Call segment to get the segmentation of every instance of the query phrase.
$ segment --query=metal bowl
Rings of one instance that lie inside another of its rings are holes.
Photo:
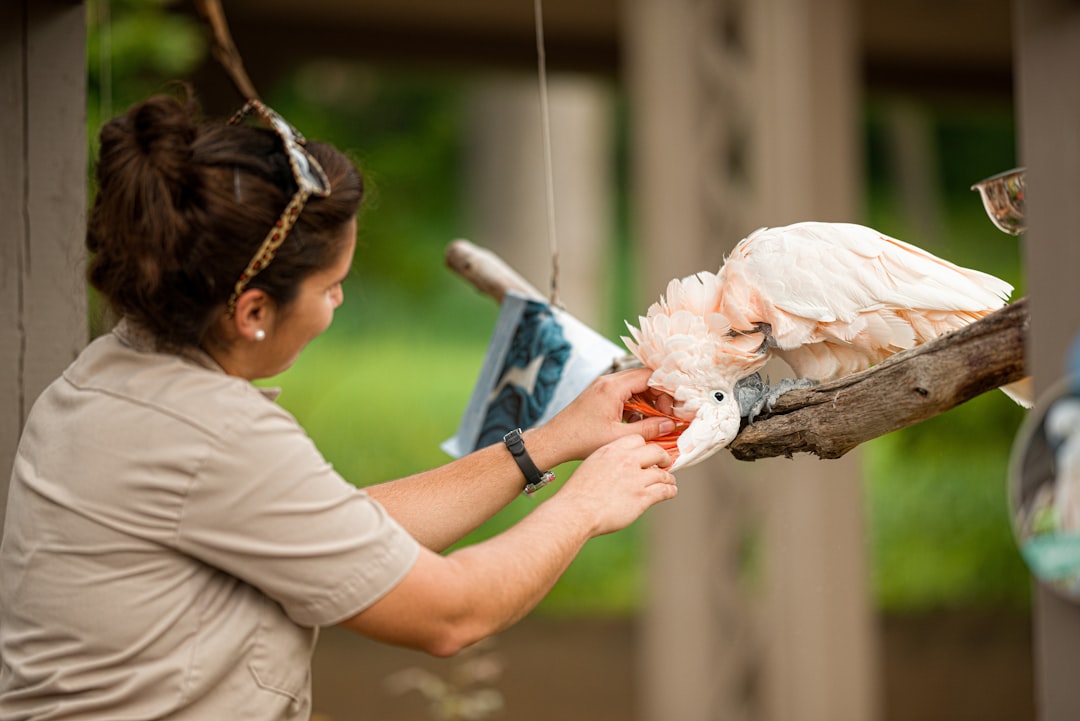
[[[974,184],[970,189],[979,191],[985,209],[989,217],[996,227],[1009,234],[1018,235],[1026,231],[1025,214],[1025,168],[1016,168],[987,178]]]

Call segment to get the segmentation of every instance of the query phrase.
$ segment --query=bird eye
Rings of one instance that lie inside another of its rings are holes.
[[[725,399],[725,394],[721,391],[715,391],[713,395],[714,399],[718,402],[722,403]]]

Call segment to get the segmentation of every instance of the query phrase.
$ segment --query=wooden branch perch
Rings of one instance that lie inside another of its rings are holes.
[[[492,297],[500,304],[509,289],[527,297],[543,301],[544,298],[539,291],[491,251],[477,246],[466,240],[459,239],[451,242],[446,249],[445,257],[447,265],[453,270],[471,283],[480,291]]]
[[[865,441],[933,417],[988,391],[1026,378],[1025,351],[1029,322],[1027,299],[1021,299],[964,328],[894,356],[868,370],[806,390],[794,390],[780,397],[771,415],[745,427],[727,447],[735,458],[743,461],[808,452],[823,458],[838,458]],[[484,293],[500,300],[508,288],[539,298],[543,297],[495,255],[459,239],[447,248],[447,264]]]
[[[838,458],[861,443],[938,415],[980,394],[1026,377],[1025,349],[1029,320],[1026,297],[957,331],[898,354],[869,369],[807,390],[795,390],[780,396],[771,416],[745,427],[727,448],[739,460],[749,460],[805,452],[824,458]]]

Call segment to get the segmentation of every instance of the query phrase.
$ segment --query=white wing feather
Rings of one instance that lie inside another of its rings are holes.
[[[882,308],[978,311],[1003,306],[1014,289],[1010,284],[986,273],[960,267],[909,244],[863,226],[844,223],[804,222],[781,228],[762,228],[741,241],[720,271],[726,294],[735,280],[750,284],[766,303],[784,312],[821,322],[846,321],[861,313]]]
[[[729,316],[736,328],[749,327],[740,324],[769,323],[772,337],[784,357],[800,375],[821,380],[862,369],[899,350],[906,349],[960,327],[1005,305],[1013,286],[986,273],[957,266],[909,244],[858,224],[806,222],[783,227],[759,229],[739,243],[718,273],[723,291],[719,310]],[[825,345],[812,351],[802,350],[813,343]]]

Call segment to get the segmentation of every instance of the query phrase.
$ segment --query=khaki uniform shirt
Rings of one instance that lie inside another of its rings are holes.
[[[208,355],[196,350],[182,355],[159,353],[131,326],[123,322],[115,331],[94,341],[38,399],[27,422],[14,465],[0,559],[0,719],[307,719],[310,715],[310,659],[319,626],[338,623],[372,604],[400,581],[418,557],[418,544],[374,501],[338,476],[292,417],[251,383],[225,374]]]

